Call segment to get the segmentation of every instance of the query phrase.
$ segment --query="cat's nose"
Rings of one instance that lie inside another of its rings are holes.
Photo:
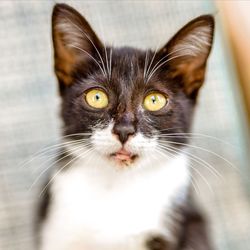
[[[113,133],[117,135],[121,143],[123,144],[128,140],[129,136],[133,135],[134,133],[135,135],[135,128],[133,124],[128,124],[121,123],[114,125],[113,132]]]

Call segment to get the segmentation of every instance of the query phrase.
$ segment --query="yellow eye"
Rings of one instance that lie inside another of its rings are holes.
[[[161,109],[166,105],[167,101],[167,97],[162,94],[158,92],[155,92],[151,93],[145,97],[143,105],[144,105],[144,108],[150,111],[157,111]]]
[[[99,89],[93,89],[88,92],[87,93],[85,97],[86,101],[90,106],[94,108],[99,109],[107,107],[108,103],[108,98],[105,92]]]

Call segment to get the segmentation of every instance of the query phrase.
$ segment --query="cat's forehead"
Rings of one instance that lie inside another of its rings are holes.
[[[111,64],[111,69],[112,73],[111,77],[113,81],[117,81],[121,87],[131,88],[135,88],[139,86],[142,87],[145,83],[146,65],[147,54],[149,54],[149,52],[133,48],[126,47],[119,48],[113,49],[111,61],[110,66]]]
[[[145,56],[146,52],[138,49],[127,47],[124,47],[120,48],[112,49],[112,56],[111,60],[113,61],[111,65],[111,67],[115,70],[119,70],[125,73],[128,72],[131,74],[139,73],[144,68],[145,62]]]

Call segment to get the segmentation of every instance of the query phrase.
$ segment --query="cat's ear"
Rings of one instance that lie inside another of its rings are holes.
[[[61,86],[60,87],[62,88],[72,83],[72,74],[76,66],[81,63],[81,65],[87,64],[91,59],[92,61],[100,50],[101,52],[102,44],[84,17],[79,14],[76,10],[65,4],[56,4],[53,10],[52,19],[52,33],[54,49],[55,71]]]
[[[206,62],[210,52],[213,40],[214,26],[214,18],[210,15],[203,15],[193,20],[187,24],[158,52],[161,58],[165,57],[169,70],[171,77],[178,79],[182,82],[185,91],[188,96],[195,98],[204,80],[205,70],[206,66]]]

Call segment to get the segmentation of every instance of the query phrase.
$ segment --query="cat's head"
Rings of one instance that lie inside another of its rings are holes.
[[[86,20],[75,10],[64,4],[59,4],[54,7],[52,22],[52,27],[55,61],[55,71],[59,82],[62,101],[62,115],[64,122],[64,132],[67,138],[71,138],[75,144],[73,151],[77,155],[86,156],[88,150],[93,154],[104,159],[117,166],[134,165],[138,162],[144,161],[152,164],[151,159],[159,158],[166,150],[170,157],[181,152],[181,145],[187,141],[181,134],[189,131],[198,92],[204,80],[206,62],[212,46],[214,26],[214,20],[212,16],[208,15],[201,16],[191,21],[185,26],[167,43],[159,51],[145,50],[128,47],[117,48],[105,46],[92,29]],[[78,148],[84,144],[85,152]]]

